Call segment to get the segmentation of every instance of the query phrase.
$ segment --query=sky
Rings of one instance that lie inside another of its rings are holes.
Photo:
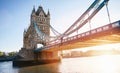
[[[30,18],[31,12],[33,8],[34,5],[36,10],[37,10],[38,6],[42,6],[45,12],[47,13],[49,9],[51,17],[50,23],[55,29],[61,33],[62,33],[79,18],[90,5],[95,0],[0,0],[0,51],[8,52],[15,51],[19,51],[23,46],[23,33],[24,29],[28,28],[30,23]],[[120,0],[110,0],[108,5],[110,13],[111,21],[112,22],[120,20],[120,8],[119,10],[120,4]],[[104,25],[105,24],[109,24],[106,10],[105,6],[91,21],[92,26],[91,27],[93,28]],[[82,29],[84,32],[84,28],[88,28],[88,25],[87,25]]]

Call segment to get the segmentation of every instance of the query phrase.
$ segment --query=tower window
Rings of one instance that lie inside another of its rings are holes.
[[[43,27],[43,31],[45,29],[44,25]]]

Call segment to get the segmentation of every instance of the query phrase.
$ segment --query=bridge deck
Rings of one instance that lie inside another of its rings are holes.
[[[120,21],[116,21],[116,22],[110,24],[94,29],[93,30],[82,33],[68,38],[62,40],[62,42],[56,42],[48,45],[47,48],[42,49],[45,50],[52,51],[55,50],[53,51],[57,50],[55,51],[60,50],[65,50],[77,48],[80,48],[93,46],[105,44],[116,43],[120,43]],[[36,51],[40,51],[40,49],[36,49]]]

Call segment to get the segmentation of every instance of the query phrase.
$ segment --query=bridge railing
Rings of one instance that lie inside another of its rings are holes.
[[[118,27],[120,27],[120,21],[116,21],[116,22],[109,24],[103,26],[89,31],[81,33],[77,35],[67,38],[68,39],[63,39],[63,43],[64,42],[77,39],[80,38],[94,34],[105,31]]]
[[[99,27],[95,29],[85,32],[79,34],[74,36],[63,39],[61,40],[63,41],[55,41],[52,43],[51,43],[47,45],[51,47],[54,46],[58,46],[62,44],[62,43],[66,43],[70,41],[75,40],[77,39],[82,40],[83,37],[90,36],[90,35],[102,32],[112,29],[118,27],[120,27],[120,21],[116,21],[116,22],[105,25],[101,27]]]

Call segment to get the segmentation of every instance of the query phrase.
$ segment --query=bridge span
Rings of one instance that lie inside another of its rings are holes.
[[[120,20],[103,26],[101,27],[99,27],[95,29],[85,32],[82,33],[71,37],[66,38],[61,40],[61,42],[57,42],[51,43],[46,46],[40,48],[36,48],[35,51],[37,51],[35,52],[44,50],[53,51],[57,51],[66,50],[78,48],[81,48],[94,46],[107,44],[116,43],[120,43]]]

